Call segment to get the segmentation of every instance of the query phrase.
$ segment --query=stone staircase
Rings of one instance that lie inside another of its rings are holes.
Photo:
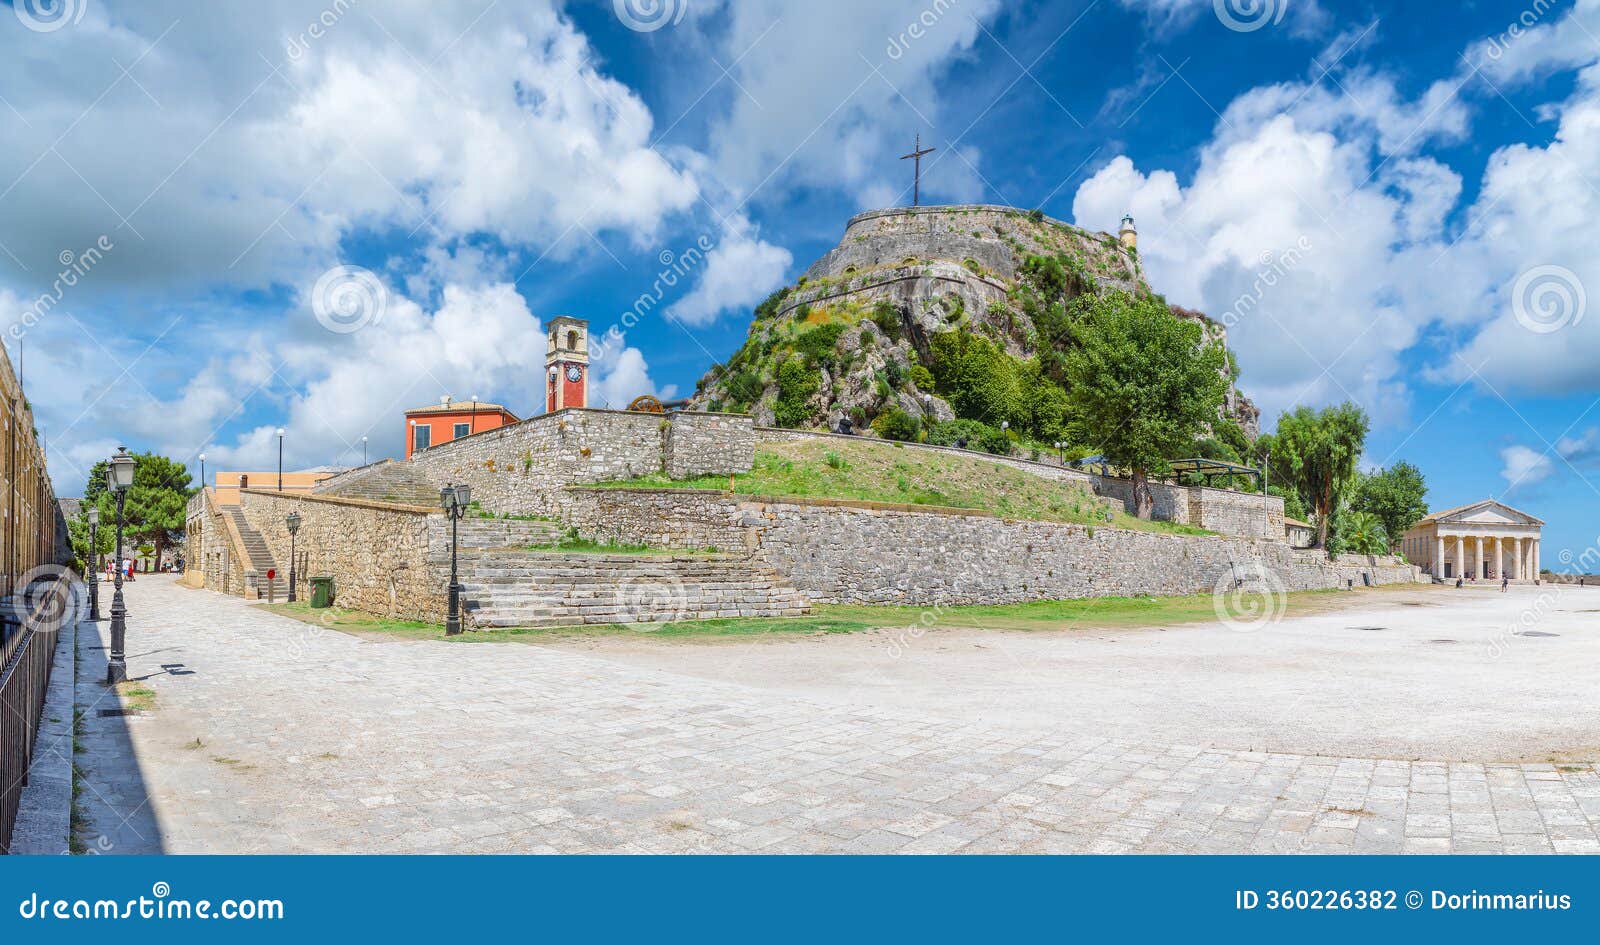
[[[685,619],[797,616],[809,612],[809,601],[760,558],[739,554],[591,554],[494,550],[469,553],[460,565],[471,624],[478,628],[530,628],[595,624],[653,624]]]
[[[288,584],[287,572],[276,565],[266,542],[257,529],[251,526],[238,506],[223,506],[220,510],[231,518],[241,538],[248,557],[248,569],[256,572],[256,586],[262,599],[269,599],[269,583],[271,600],[282,601],[287,600]],[[276,570],[276,576],[269,582],[267,576],[269,570]]]
[[[439,487],[408,462],[385,460],[319,482],[313,489],[313,493],[379,502],[431,507],[440,506]]]
[[[563,525],[552,521],[512,519],[489,519],[470,516],[461,519],[457,524],[457,537],[460,550],[487,549],[525,549],[530,546],[554,544],[560,540],[564,532]],[[430,547],[447,550],[449,546],[450,521],[442,515],[429,521]]]

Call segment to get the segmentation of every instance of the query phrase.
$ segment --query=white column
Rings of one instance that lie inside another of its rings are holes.
[[[1482,579],[1484,571],[1484,564],[1486,559],[1485,542],[1484,536],[1475,536],[1473,567],[1473,577],[1476,579]]]
[[[1436,533],[1434,543],[1433,567],[1432,572],[1434,576],[1442,580],[1444,576],[1444,560],[1445,556],[1444,545],[1444,538]]]
[[[1465,551],[1465,540],[1464,536],[1457,534],[1456,539],[1455,576],[1459,578],[1465,577],[1466,560]]]
[[[1490,563],[1493,567],[1495,578],[1503,577],[1503,570],[1504,566],[1501,540],[1499,536],[1490,537]]]
[[[1532,578],[1536,580],[1540,579],[1542,573],[1540,565],[1540,555],[1542,544],[1542,537],[1531,540]]]
[[[1522,564],[1521,555],[1523,550],[1520,536],[1514,536],[1511,540],[1511,550],[1512,548],[1509,576],[1512,580],[1522,580]]]

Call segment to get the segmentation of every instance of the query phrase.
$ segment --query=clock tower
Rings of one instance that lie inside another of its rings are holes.
[[[587,392],[589,361],[587,343],[587,321],[564,315],[553,318],[549,323],[546,367],[547,411],[552,412],[569,408],[583,408],[587,406]]]

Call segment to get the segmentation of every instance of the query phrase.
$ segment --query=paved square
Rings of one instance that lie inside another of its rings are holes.
[[[151,711],[134,717],[101,714],[104,623],[79,634],[79,699],[88,727],[79,761],[88,802],[84,842],[105,852],[1132,852],[1600,852],[1600,779],[1591,763],[1423,761],[1209,747],[1209,739],[1164,739],[1161,730],[1104,732],[1092,719],[974,718],[959,693],[941,715],[936,692],[906,705],[845,690],[809,695],[761,684],[759,653],[724,650],[743,661],[747,682],[651,666],[596,650],[510,644],[370,641],[264,613],[241,600],[151,577],[129,586],[129,673],[155,694]]]

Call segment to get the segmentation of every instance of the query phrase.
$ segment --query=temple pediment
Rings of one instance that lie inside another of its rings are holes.
[[[1543,521],[1529,514],[1516,509],[1496,500],[1489,499],[1473,504],[1433,513],[1423,519],[1423,523],[1432,522],[1440,524],[1541,526]]]

